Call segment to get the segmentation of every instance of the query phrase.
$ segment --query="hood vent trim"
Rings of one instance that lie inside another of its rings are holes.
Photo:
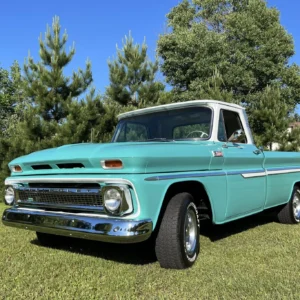
[[[60,164],[56,164],[58,168],[63,169],[68,169],[81,168],[85,168],[85,166],[81,163],[62,163]]]
[[[35,170],[43,170],[52,169],[52,168],[51,166],[47,164],[42,164],[44,165],[31,165],[31,168]]]

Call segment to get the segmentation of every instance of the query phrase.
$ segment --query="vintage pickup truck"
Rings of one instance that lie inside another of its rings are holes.
[[[254,145],[244,108],[238,105],[211,100],[197,100],[180,103],[176,103],[132,111],[120,115],[118,124],[111,143],[105,144],[74,144],[37,152],[15,159],[9,165],[12,175],[5,180],[6,191],[5,200],[13,206],[5,211],[2,218],[4,225],[37,231],[37,237],[42,244],[48,245],[55,241],[57,235],[117,243],[136,243],[150,239],[154,241],[156,255],[161,267],[182,269],[193,265],[199,253],[199,241],[200,219],[210,218],[213,224],[221,224],[275,207],[281,223],[298,224],[300,220],[300,154],[279,152],[264,151]]]

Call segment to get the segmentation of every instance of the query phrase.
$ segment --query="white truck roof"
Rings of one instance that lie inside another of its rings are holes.
[[[139,109],[121,114],[117,116],[119,120],[124,118],[129,117],[145,114],[169,110],[176,108],[196,106],[203,105],[219,105],[231,107],[245,110],[242,106],[236,104],[215,100],[190,100],[192,101],[179,102],[163,105],[156,106],[142,109]]]

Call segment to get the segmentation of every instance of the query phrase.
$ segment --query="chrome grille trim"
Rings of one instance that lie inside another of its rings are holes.
[[[50,203],[50,204],[38,202],[34,202],[34,206],[38,207],[40,209],[53,210],[58,211],[56,210],[78,211],[104,213],[105,211],[103,206],[95,207],[97,206],[93,206],[73,205],[67,205],[69,206],[64,205],[54,204]],[[28,208],[32,209],[33,204],[28,202],[19,200],[18,203],[18,207],[23,208]]]
[[[103,210],[103,205],[101,191],[101,187],[97,188],[65,188],[55,187],[51,188],[47,187],[23,187],[19,186],[15,188],[17,201],[16,202],[18,206],[23,207],[36,207],[56,209],[73,210],[89,210],[87,211]]]
[[[138,195],[134,184],[131,180],[123,178],[118,177],[112,178],[107,177],[91,176],[91,175],[83,177],[79,176],[58,177],[51,175],[41,177],[29,176],[15,176],[9,177],[5,179],[5,185],[19,185],[33,183],[82,183],[96,183],[101,184],[99,183],[106,184],[124,184],[130,186],[133,190],[136,200],[136,211],[132,214],[121,217],[125,220],[127,219],[131,219],[139,217],[141,212],[139,196]],[[105,214],[99,214],[98,217],[109,218],[113,218]],[[87,216],[94,216],[97,214],[93,214],[81,212],[83,214]]]

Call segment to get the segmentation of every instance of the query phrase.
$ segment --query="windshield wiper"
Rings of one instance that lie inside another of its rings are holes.
[[[175,141],[173,139],[161,138],[153,138],[151,139],[144,140],[148,142],[154,141],[169,142]]]

